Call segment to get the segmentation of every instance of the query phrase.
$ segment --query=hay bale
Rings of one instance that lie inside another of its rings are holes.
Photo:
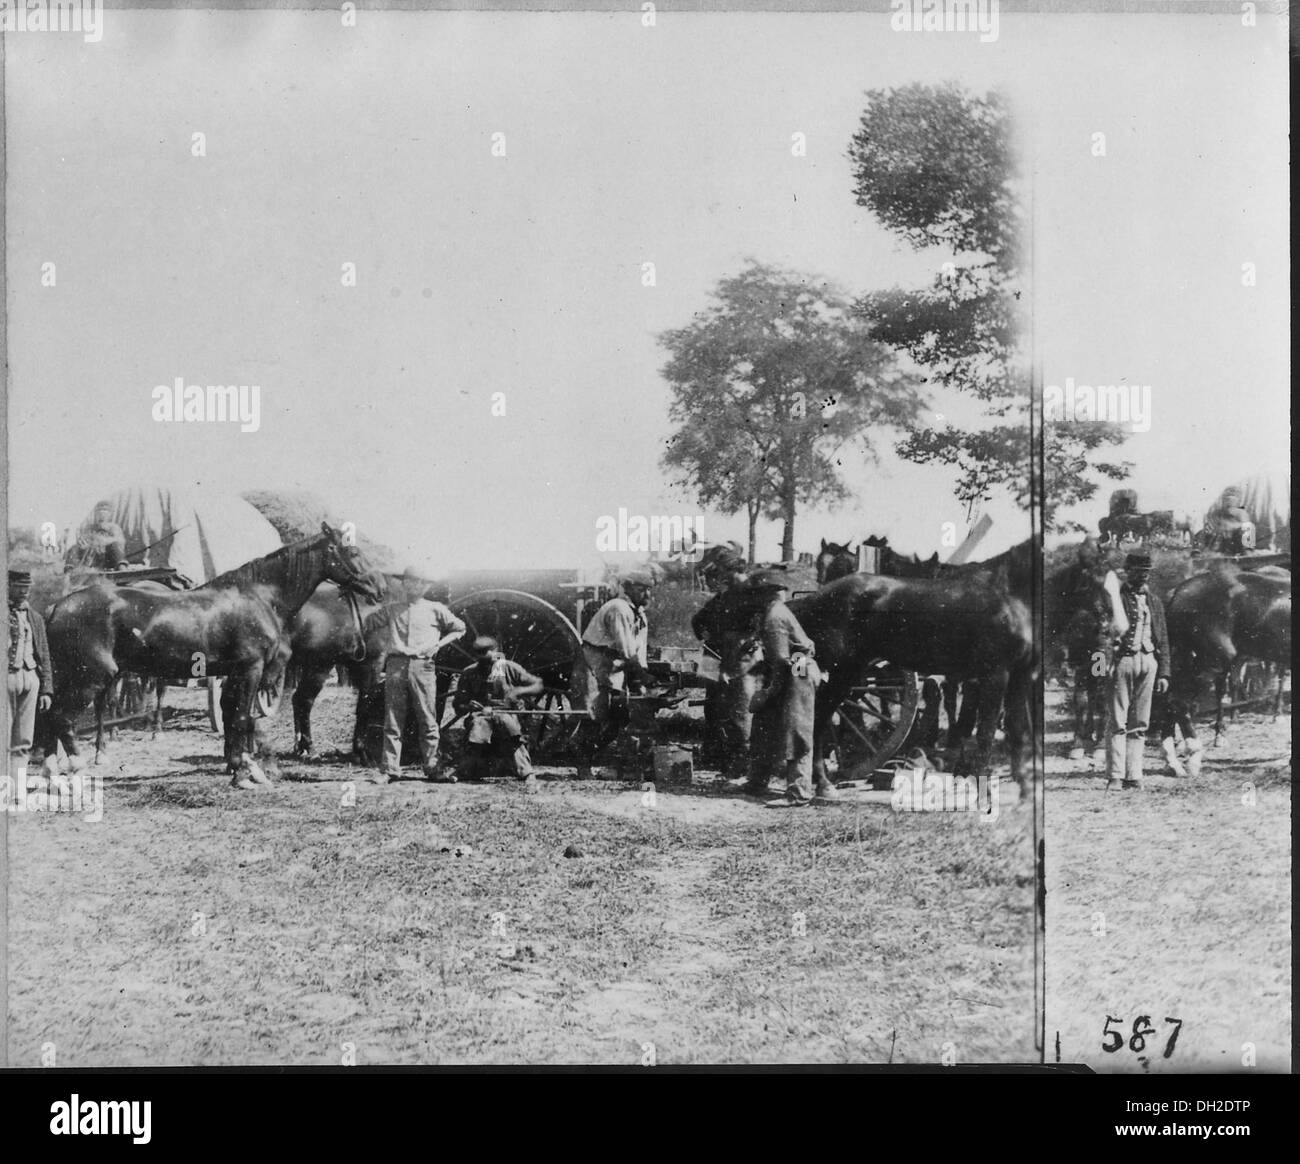
[[[319,533],[322,520],[338,528],[343,522],[318,495],[306,490],[275,490],[263,489],[245,491],[239,495],[257,510],[276,530],[283,542],[287,544]],[[397,569],[396,556],[391,548],[370,538],[362,531],[357,532],[357,544],[372,564],[383,571]]]

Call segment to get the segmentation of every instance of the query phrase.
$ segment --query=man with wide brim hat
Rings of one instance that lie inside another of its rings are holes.
[[[570,697],[573,707],[588,712],[575,736],[574,747],[579,757],[577,777],[590,778],[592,765],[599,752],[612,743],[628,719],[626,695],[642,691],[647,677],[648,620],[644,611],[656,580],[648,570],[634,569],[620,575],[621,594],[604,603],[585,628],[571,676]]]
[[[785,602],[789,592],[789,580],[783,571],[763,570],[751,576],[748,584],[762,610],[760,631],[767,681],[751,702],[754,718],[750,742],[751,768],[745,791],[764,796],[773,776],[784,775],[786,783],[785,804],[805,806],[816,800],[838,800],[836,789],[823,774],[816,789],[812,786],[816,689],[822,678],[814,658],[815,646]]]
[[[458,775],[461,779],[480,780],[491,771],[493,759],[502,754],[511,764],[516,778],[531,787],[536,783],[527,746],[517,716],[510,713],[520,708],[524,697],[542,693],[543,681],[512,660],[505,658],[496,639],[490,636],[478,636],[471,647],[476,661],[461,672],[454,702],[455,713],[468,715],[465,737],[465,754]]]
[[[752,725],[751,701],[759,686],[760,676],[755,669],[761,661],[761,652],[754,643],[754,649],[740,652],[732,661],[734,667],[706,689],[703,709],[705,725],[705,764],[712,760],[718,764],[724,779],[742,778],[747,774],[749,744]],[[735,600],[720,597],[742,591],[746,587],[749,567],[735,542],[707,550],[701,575],[707,586],[716,596],[692,616],[691,627],[696,638],[717,653],[721,653],[728,609]]]
[[[437,709],[437,675],[435,658],[443,647],[465,635],[466,624],[442,603],[424,597],[431,584],[430,572],[412,564],[402,574],[399,600],[387,606],[388,630],[382,670],[384,677],[384,741],[381,773],[374,781],[381,784],[400,777],[402,733],[409,711],[416,715],[422,764],[426,780],[454,783],[456,777],[440,773],[438,766],[440,731]]]
[[[1107,727],[1107,789],[1140,790],[1143,786],[1143,756],[1154,694],[1163,694],[1169,686],[1170,656],[1163,604],[1148,586],[1153,561],[1148,553],[1139,551],[1127,554],[1124,583],[1119,587],[1115,622],[1120,631],[1114,648],[1109,675],[1109,719]]]
[[[19,796],[26,793],[29,760],[38,710],[44,712],[50,708],[54,691],[54,676],[43,619],[28,603],[32,580],[31,571],[23,568],[11,568],[8,572],[8,694],[11,729],[9,770],[13,789]]]

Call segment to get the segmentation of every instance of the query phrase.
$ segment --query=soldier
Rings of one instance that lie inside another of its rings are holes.
[[[28,760],[32,745],[37,711],[48,711],[52,702],[54,679],[43,618],[27,604],[32,580],[30,571],[11,568],[8,572],[8,597],[9,607],[8,694],[11,723],[10,766],[11,786],[20,797],[26,793]]]
[[[719,761],[724,779],[743,779],[746,773],[752,716],[749,705],[758,688],[759,677],[755,670],[762,656],[756,649],[739,656],[734,674],[720,675],[719,681],[707,690],[703,709],[708,740]],[[706,581],[715,594],[724,594],[742,588],[747,580],[747,567],[744,559],[734,553],[724,552],[710,561]],[[703,607],[692,619],[692,629],[697,639],[708,644],[720,641],[720,628],[708,625]]]
[[[1143,551],[1128,554],[1125,564],[1126,579],[1119,589],[1115,623],[1120,632],[1112,658],[1109,686],[1110,717],[1108,725],[1107,792],[1121,787],[1139,791],[1142,787],[1143,752],[1150,719],[1153,696],[1169,690],[1170,656],[1163,603],[1147,586],[1152,564],[1150,555]],[[1113,574],[1107,581],[1114,594]]]
[[[469,713],[465,742],[466,756],[460,773],[466,780],[479,780],[490,770],[494,749],[507,751],[517,777],[528,787],[536,787],[536,780],[518,718],[509,711],[520,708],[522,697],[542,693],[543,681],[503,655],[496,640],[489,636],[479,636],[471,646],[477,661],[461,672],[454,702],[456,714]]]
[[[116,570],[125,565],[126,538],[121,528],[113,519],[113,505],[104,499],[96,505],[92,524],[78,539],[77,564],[88,569]]]
[[[751,774],[745,790],[755,795],[765,795],[772,777],[782,772],[786,780],[786,801],[799,807],[813,802],[812,770],[816,689],[821,677],[814,656],[815,646],[786,604],[789,593],[787,579],[778,571],[762,571],[749,581],[762,607],[761,636],[767,674],[767,685],[754,696],[751,705],[754,714],[751,741]],[[834,786],[823,776],[815,791],[818,800],[839,799]]]
[[[401,599],[388,607],[388,644],[380,667],[384,675],[384,741],[381,773],[372,781],[382,784],[400,778],[402,734],[409,708],[414,708],[418,726],[421,757],[425,778],[433,782],[456,783],[455,776],[437,774],[440,731],[437,709],[437,676],[435,658],[443,647],[464,635],[466,626],[445,604],[424,597],[431,583],[412,565],[403,573]]]
[[[606,601],[586,627],[572,674],[570,696],[574,708],[586,710],[589,718],[582,723],[573,743],[579,754],[578,778],[591,778],[591,764],[598,752],[611,742],[628,719],[626,696],[643,692],[647,675],[648,624],[644,610],[654,584],[654,578],[646,571],[632,571],[621,576],[622,595]]]

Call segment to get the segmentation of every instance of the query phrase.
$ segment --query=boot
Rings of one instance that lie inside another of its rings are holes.
[[[1163,739],[1161,745],[1166,760],[1165,775],[1174,777],[1183,778],[1187,777],[1187,772],[1178,758],[1174,738],[1170,736]]]
[[[1143,786],[1143,757],[1145,741],[1141,736],[1131,736],[1125,742],[1125,768],[1123,784],[1124,789],[1141,790]]]

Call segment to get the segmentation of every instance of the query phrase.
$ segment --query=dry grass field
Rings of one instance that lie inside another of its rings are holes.
[[[1058,1031],[1061,1060],[1112,1072],[1214,1072],[1290,1070],[1291,992],[1290,718],[1241,714],[1219,747],[1209,749],[1200,777],[1177,780],[1159,775],[1163,765],[1154,744],[1147,747],[1147,787],[1141,792],[1105,793],[1105,769],[1064,759],[1069,738],[1055,693],[1049,692],[1047,808],[1047,1058],[1054,1059]],[[1165,1052],[1176,1029],[1178,1036],[1167,1058]]]
[[[657,1063],[781,1063],[1038,1061],[1033,1038],[1033,884],[1029,810],[1006,808],[995,822],[853,804],[805,810],[772,810],[710,783],[658,788],[652,802],[636,784],[574,781],[571,770],[548,770],[531,796],[510,780],[448,787],[409,780],[380,789],[343,761],[284,762],[281,782],[259,793],[229,790],[196,691],[172,691],[165,735],[123,731],[105,768],[103,820],[62,813],[10,814],[10,1065],[37,1065],[51,1043],[59,1066],[163,1064],[640,1064],[652,1052]],[[329,686],[316,709],[318,747],[342,747],[349,737],[352,693]],[[282,751],[291,743],[286,716],[274,728]]]

